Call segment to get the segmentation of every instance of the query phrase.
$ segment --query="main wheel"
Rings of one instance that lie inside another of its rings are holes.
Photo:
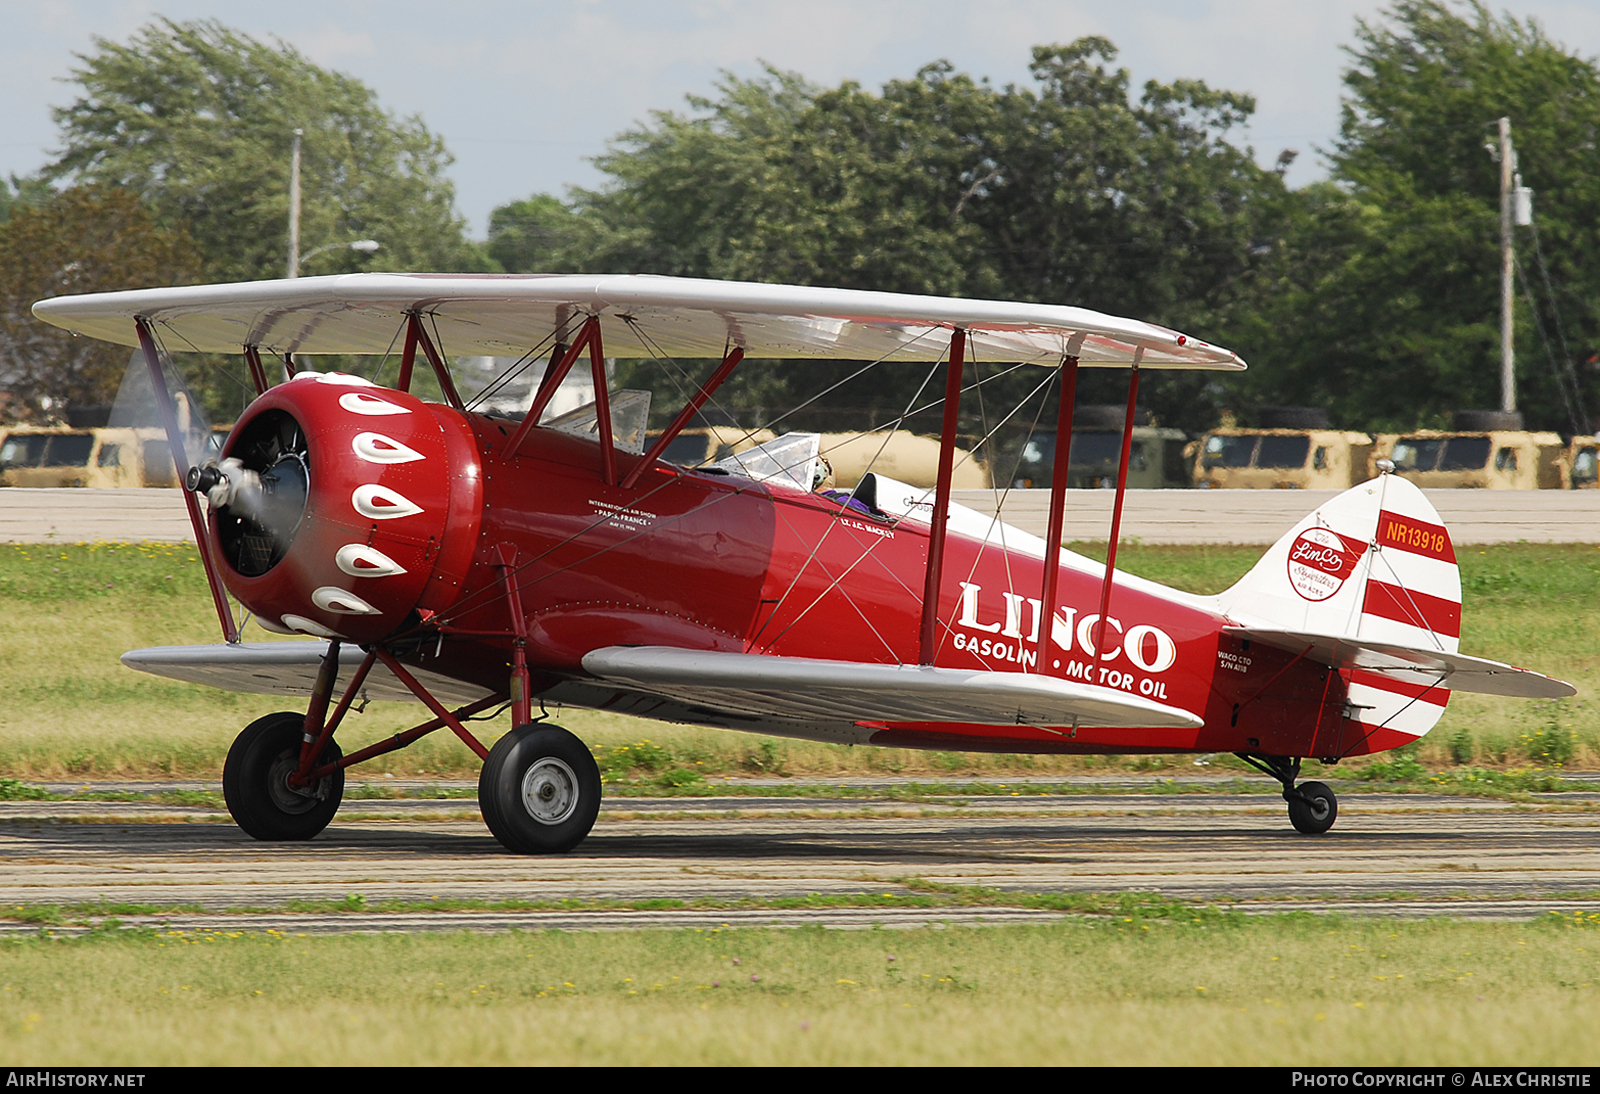
[[[1300,784],[1295,792],[1299,797],[1289,797],[1287,802],[1290,819],[1296,830],[1306,834],[1323,834],[1332,827],[1337,817],[1337,805],[1336,796],[1325,784],[1313,781]]]
[[[479,804],[487,827],[508,850],[524,854],[563,853],[577,846],[588,834],[597,818],[602,786],[597,764],[586,746],[570,732],[553,725],[531,724],[515,728],[499,740],[491,750],[480,775]]]
[[[273,841],[309,840],[326,828],[340,806],[344,784],[344,769],[338,768],[305,789],[290,787],[288,779],[298,767],[305,722],[304,714],[282,712],[264,716],[243,729],[228,752],[223,773],[223,791],[228,810],[239,827],[255,839]],[[337,761],[343,755],[336,743],[329,741],[318,763]]]

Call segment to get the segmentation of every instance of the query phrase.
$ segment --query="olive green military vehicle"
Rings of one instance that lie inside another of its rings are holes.
[[[1068,489],[1115,489],[1120,463],[1125,406],[1087,405],[1075,409],[1068,469]],[[1127,485],[1129,489],[1187,488],[1190,484],[1183,453],[1188,437],[1180,430],[1156,426],[1146,409],[1137,407],[1130,439]],[[1057,434],[1053,431],[1035,432],[1023,447],[1011,485],[1017,488],[1049,488],[1052,484]]]

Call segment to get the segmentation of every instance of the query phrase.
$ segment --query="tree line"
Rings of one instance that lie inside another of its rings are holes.
[[[1243,376],[1173,375],[1147,380],[1143,398],[1161,422],[1198,432],[1227,415],[1248,425],[1263,405],[1323,405],[1339,426],[1380,430],[1445,424],[1452,409],[1498,405],[1499,168],[1485,149],[1499,116],[1512,118],[1522,180],[1536,192],[1535,225],[1518,229],[1517,395],[1530,427],[1590,431],[1600,404],[1600,180],[1592,169],[1600,130],[1600,66],[1550,40],[1536,23],[1436,0],[1396,0],[1379,18],[1356,25],[1327,180],[1293,190],[1283,180],[1294,150],[1265,167],[1240,136],[1256,108],[1252,96],[1186,79],[1133,86],[1113,43],[1099,37],[1034,48],[1028,83],[998,87],[939,62],[874,90],[849,82],[826,88],[777,70],[737,80],[615,137],[599,160],[603,185],[511,202],[493,211],[487,241],[468,240],[445,175],[449,152],[419,119],[391,117],[360,82],[317,68],[284,43],[264,44],[212,23],[153,23],[126,45],[100,41],[75,74],[80,96],[57,114],[63,152],[36,180],[14,180],[0,204],[0,371],[21,408],[93,399],[108,365],[46,352],[25,311],[33,299],[63,291],[282,275],[291,130],[305,130],[305,248],[367,236],[384,242],[377,256],[330,249],[307,274],[359,269],[643,272],[1070,304],[1150,320],[1231,347],[1253,365]],[[896,419],[923,378],[914,368],[838,388],[786,425],[855,429]],[[805,369],[742,368],[721,401],[760,417],[815,396],[850,369],[809,363]],[[1022,400],[1039,378],[979,361],[986,396],[999,404]],[[1079,399],[1121,399],[1120,375],[1088,374]],[[677,392],[672,380],[635,368],[623,381]],[[1052,413],[1045,392],[1024,418]]]

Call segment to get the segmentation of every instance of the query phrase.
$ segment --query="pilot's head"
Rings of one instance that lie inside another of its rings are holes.
[[[834,485],[835,481],[834,473],[830,463],[825,456],[819,454],[814,465],[812,488],[813,492]]]

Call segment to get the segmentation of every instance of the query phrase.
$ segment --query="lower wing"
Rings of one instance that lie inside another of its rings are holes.
[[[324,640],[158,647],[129,651],[120,658],[127,667],[160,676],[240,692],[309,697],[329,644]],[[421,669],[409,670],[440,702],[462,704],[489,697],[489,690]],[[389,701],[417,701],[415,696],[380,663],[374,666],[363,685],[362,694],[367,699]],[[339,678],[335,689],[347,683],[366,655],[358,646],[341,645]]]
[[[925,666],[878,664],[656,647],[605,647],[583,657],[583,668],[603,682],[709,708],[794,722],[942,722],[970,724],[1194,729],[1203,725],[1203,719],[1187,711],[1139,697],[1042,675],[948,669]]]

